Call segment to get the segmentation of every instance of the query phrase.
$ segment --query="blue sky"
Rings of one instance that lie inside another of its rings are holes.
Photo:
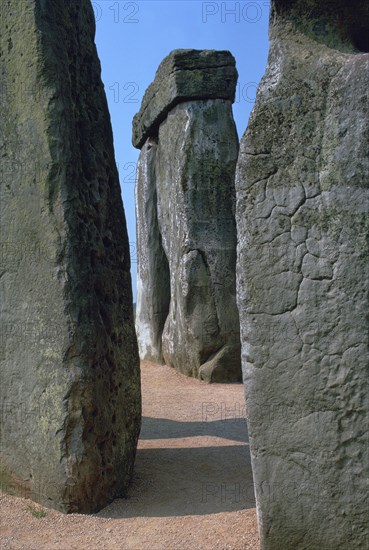
[[[102,77],[105,87],[113,127],[115,154],[119,170],[122,193],[131,247],[133,292],[136,301],[136,260],[135,243],[136,239],[134,197],[135,169],[139,152],[131,144],[132,117],[139,109],[142,97],[148,85],[152,82],[157,68],[163,58],[176,48],[210,49],[229,50],[235,56],[239,77],[233,111],[240,139],[245,130],[255,97],[256,87],[265,70],[268,50],[267,30],[270,3],[264,0],[229,2],[190,0],[142,0],[133,2],[124,0],[92,0],[96,23],[96,43],[102,66]]]

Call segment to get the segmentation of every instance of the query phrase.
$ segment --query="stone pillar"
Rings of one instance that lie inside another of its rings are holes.
[[[158,223],[157,206],[157,195],[155,175],[155,168],[157,145],[156,139],[148,138],[141,150],[137,171],[136,198],[137,240],[139,253],[138,258],[137,281],[136,326],[140,358],[163,364],[162,345],[162,333],[169,310],[170,296],[170,289],[169,268],[167,258],[163,249],[161,235]]]
[[[235,276],[236,244],[234,175],[238,152],[238,138],[232,114],[232,105],[237,77],[234,60],[229,52],[185,50],[174,50],[160,65],[154,81],[145,93],[140,111],[135,117],[133,127],[133,144],[141,149],[136,190],[138,250],[138,289],[136,326],[142,358],[162,361],[185,374],[214,382],[239,382],[241,375],[240,360],[239,321],[235,295]]]
[[[301,0],[294,2],[273,0],[270,21],[270,51],[267,69],[259,87],[256,103],[241,145],[236,177],[238,249],[237,270],[237,293],[241,324],[242,358],[261,544],[262,550],[347,550],[367,549],[369,542],[368,499],[369,438],[368,434],[369,382],[368,325],[369,249],[368,60],[369,12],[365,2]]]
[[[131,476],[140,425],[140,387],[138,351],[134,329],[128,240],[113,147],[111,127],[94,40],[95,22],[89,0],[18,1],[6,0],[1,7],[0,32],[1,64],[0,170],[1,184],[1,382],[1,464],[9,476],[9,484],[18,484],[20,491],[43,504],[68,512],[94,512],[125,492]]]

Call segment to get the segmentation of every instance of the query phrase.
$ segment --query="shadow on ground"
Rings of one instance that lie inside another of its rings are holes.
[[[137,453],[134,478],[127,499],[116,500],[113,506],[109,506],[99,513],[99,517],[151,517],[204,515],[236,511],[255,507],[255,501],[246,423],[244,419],[238,420],[231,419],[207,422],[180,422],[166,419],[145,417],[143,421],[140,444]],[[214,438],[221,438],[227,441],[219,441],[219,446]],[[238,443],[233,445],[226,444],[230,440]]]
[[[155,418],[143,417],[140,439],[145,440],[179,438],[184,438],[200,436],[219,437],[225,439],[244,443],[248,442],[248,432],[245,418],[240,418],[208,421],[182,422],[161,418]]]

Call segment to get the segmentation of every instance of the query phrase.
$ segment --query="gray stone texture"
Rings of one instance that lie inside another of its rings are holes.
[[[211,98],[179,102],[170,109],[159,127],[157,135],[150,138],[141,150],[136,190],[138,251],[138,287],[136,324],[141,358],[162,361],[183,373],[211,382],[233,382],[241,380],[239,326],[235,294],[236,231],[235,222],[235,193],[234,180],[238,149],[238,139],[232,113],[231,99],[215,99]],[[197,64],[194,77],[191,69],[193,60],[219,60],[221,76],[223,68],[231,56],[228,52],[196,52],[192,50],[178,50],[169,55],[163,63],[179,59],[184,67],[188,56],[187,79],[203,80]],[[236,76],[228,96],[233,98]],[[208,87],[204,86],[198,93],[206,96]],[[148,88],[157,89],[162,80]],[[146,108],[145,98],[140,112]],[[220,77],[214,74],[214,82]],[[153,134],[156,127],[153,119]]]
[[[156,166],[156,179],[158,199],[158,215],[164,249],[169,261],[171,298],[169,314],[166,321],[162,339],[164,361],[169,365],[186,374],[215,382],[240,380],[239,319],[236,304],[235,287],[236,236],[234,212],[235,198],[234,179],[238,150],[238,139],[232,114],[232,105],[230,101],[221,99],[186,102],[177,105],[160,126]]]
[[[1,391],[1,466],[19,485],[22,492],[45,505],[69,512],[91,512],[99,510],[115,497],[124,495],[131,476],[140,424],[140,385],[138,352],[133,320],[129,249],[125,220],[114,156],[111,127],[94,40],[95,25],[92,7],[88,0],[28,0],[2,0],[0,26],[0,74],[1,104],[0,133],[1,221]]]
[[[237,295],[241,325],[242,358],[261,544],[262,550],[367,550],[369,542],[368,499],[369,439],[368,432],[369,386],[368,322],[369,254],[368,236],[369,230],[368,80],[369,58],[368,51],[369,21],[368,4],[363,2],[323,2],[304,0],[293,2],[274,0],[271,7],[269,60],[267,69],[259,87],[255,106],[241,144],[236,176],[238,249],[237,268]]]
[[[171,52],[161,63],[156,73],[155,78],[144,94],[140,110],[134,117],[132,142],[135,147],[141,148],[148,137],[157,135],[160,123],[164,120],[170,110],[178,103],[192,99],[230,99],[233,103],[235,95],[235,87],[237,80],[237,73],[233,56],[227,51],[179,49]]]
[[[169,312],[170,294],[170,279],[168,262],[163,248],[157,213],[157,195],[155,173],[155,168],[157,145],[157,141],[149,137],[141,151],[138,164],[136,189],[137,249],[139,251],[137,261],[137,293],[136,316],[136,330],[139,348],[139,353],[141,358],[163,364],[162,345],[162,335],[166,318]]]

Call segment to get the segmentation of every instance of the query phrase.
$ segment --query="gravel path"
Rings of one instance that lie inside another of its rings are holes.
[[[242,385],[206,385],[199,381],[182,376],[170,368],[142,362],[143,422],[137,455],[134,478],[128,499],[118,499],[95,515],[64,514],[44,508],[26,499],[0,494],[0,512],[1,516],[0,549],[55,550],[100,550],[111,549],[134,550],[259,550],[256,519]],[[33,517],[32,510],[46,510],[46,517]]]

